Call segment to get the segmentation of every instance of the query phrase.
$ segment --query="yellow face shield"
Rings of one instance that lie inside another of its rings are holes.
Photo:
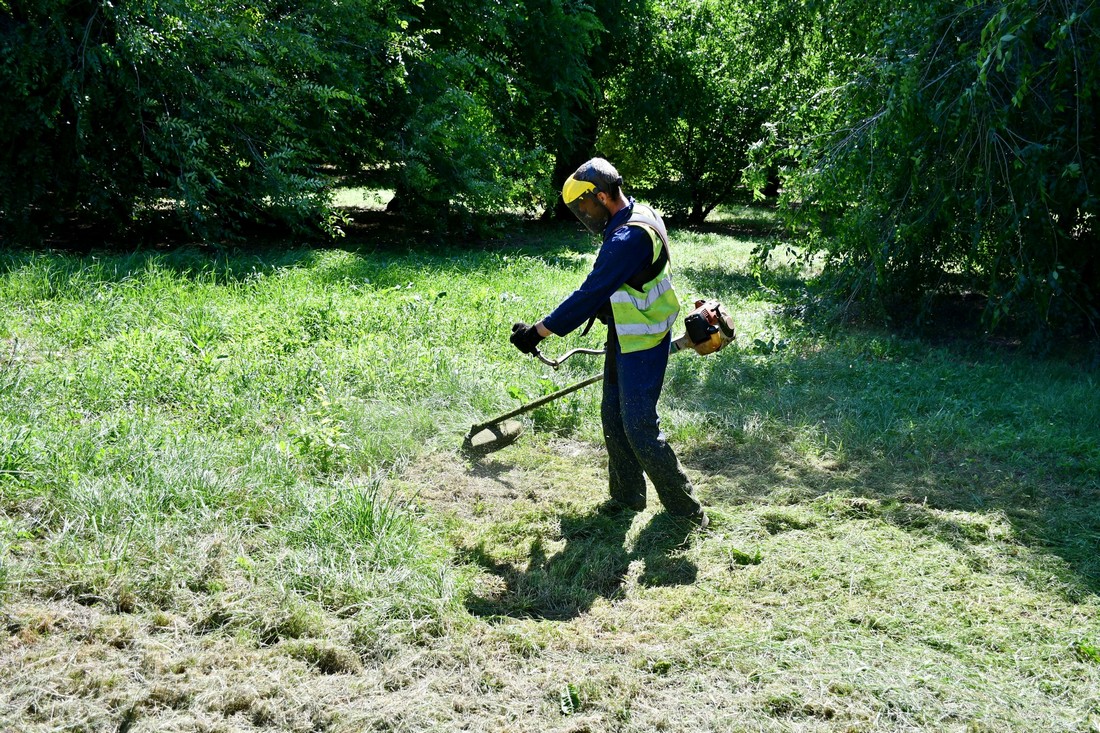
[[[597,198],[595,184],[570,176],[563,185],[562,194],[563,200],[569,208],[588,230],[597,235],[601,235],[610,218],[610,212]]]

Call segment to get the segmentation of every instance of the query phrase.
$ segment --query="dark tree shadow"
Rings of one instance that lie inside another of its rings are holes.
[[[752,503],[809,504],[821,501],[827,512],[862,518],[876,517],[909,532],[934,537],[970,556],[988,542],[995,523],[1007,522],[1017,540],[1036,549],[1036,558],[1053,557],[1059,561],[1036,572],[1046,578],[1056,576],[1070,599],[1100,594],[1100,471],[1095,446],[1086,442],[1087,430],[1058,437],[1055,422],[1031,428],[1043,405],[1012,395],[988,394],[979,399],[970,394],[970,379],[918,379],[925,347],[899,345],[897,353],[880,354],[873,335],[866,334],[867,353],[859,353],[863,334],[849,329],[845,346],[792,355],[775,354],[763,359],[731,354],[723,357],[738,376],[738,394],[729,394],[729,376],[712,372],[713,383],[693,392],[704,395],[721,394],[722,404],[701,402],[696,408],[704,414],[724,410],[725,421],[710,444],[680,452],[685,467],[716,479],[706,501],[721,507]],[[829,437],[832,445],[844,447],[841,462],[798,460],[783,439],[809,428]],[[959,354],[944,346],[937,359],[958,360],[959,369],[998,369],[1000,355],[965,346]],[[763,431],[740,430],[737,413],[772,426]],[[998,433],[1016,435],[1012,452],[988,438]],[[1050,450],[1055,438],[1067,447],[1061,453]],[[910,433],[895,434],[903,424]],[[971,513],[972,517],[953,516],[955,512]]]
[[[633,515],[606,516],[594,513],[564,516],[561,521],[565,547],[555,553],[549,553],[540,537],[533,540],[524,569],[494,558],[482,543],[459,554],[461,559],[479,565],[502,581],[501,586],[467,598],[467,607],[472,614],[485,617],[500,616],[549,620],[568,620],[585,613],[598,598],[614,599],[620,597],[631,562],[641,559],[645,566],[637,582],[648,587],[691,584],[697,576],[697,567],[682,555],[692,529],[690,524],[675,520],[663,513],[657,515],[640,533],[631,553],[624,548]]]
[[[675,519],[666,513],[662,512],[653,517],[636,539],[632,556],[644,560],[644,569],[638,580],[639,584],[648,587],[662,587],[682,585],[689,585],[695,582],[698,572],[697,566],[683,554],[687,547],[694,527],[686,521]]]
[[[1057,575],[1069,596],[1100,595],[1100,460],[1093,432],[1078,415],[1095,412],[1097,404],[1049,405],[1041,392],[1034,400],[1006,381],[1004,392],[971,393],[982,385],[966,373],[999,372],[1007,360],[1024,359],[1038,366],[1047,363],[1056,374],[1096,372],[1100,348],[1067,341],[1061,351],[1028,354],[1010,324],[992,334],[981,320],[984,300],[955,286],[930,298],[921,321],[883,321],[853,308],[845,309],[810,284],[796,268],[778,267],[761,279],[715,265],[680,268],[694,282],[707,283],[716,298],[732,301],[757,298],[763,285],[776,308],[766,316],[766,330],[815,341],[813,350],[780,351],[781,344],[755,342],[752,334],[739,334],[738,347],[716,356],[722,366],[712,370],[706,384],[699,385],[690,364],[674,361],[668,370],[677,401],[692,402],[700,414],[720,414],[724,418],[712,444],[680,453],[686,467],[723,479],[708,500],[720,506],[751,502],[811,502],[831,494],[874,503],[876,515],[910,532],[929,534],[967,553],[988,540],[981,526],[946,517],[945,512],[959,511],[1003,516],[1020,541],[1061,562],[1041,572]],[[809,426],[848,455],[836,468],[793,460],[782,439]],[[772,426],[764,432],[737,428],[748,417]],[[997,434],[1016,436],[1010,450],[988,437]],[[1062,429],[1059,421],[1068,419],[1077,429]]]
[[[508,225],[492,235],[463,237],[410,229],[394,216],[372,213],[357,219],[353,232],[343,239],[253,237],[228,244],[213,244],[176,238],[115,242],[93,229],[81,230],[65,238],[47,240],[39,246],[23,246],[0,238],[0,275],[15,271],[47,255],[53,258],[52,276],[62,283],[70,273],[79,272],[82,283],[90,284],[139,280],[154,266],[184,280],[201,279],[205,282],[234,283],[290,267],[313,268],[316,282],[367,281],[380,288],[405,284],[413,273],[426,268],[443,276],[468,276],[469,272],[499,268],[501,253],[527,256],[553,264],[576,262],[580,256],[596,251],[592,239],[578,231],[579,225],[527,222]],[[332,263],[325,253],[340,251],[355,255]]]

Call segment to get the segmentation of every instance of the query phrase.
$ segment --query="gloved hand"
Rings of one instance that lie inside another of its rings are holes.
[[[539,349],[537,347],[543,338],[538,332],[535,326],[530,326],[522,322],[518,322],[513,325],[510,341],[519,351],[526,354],[535,355]]]

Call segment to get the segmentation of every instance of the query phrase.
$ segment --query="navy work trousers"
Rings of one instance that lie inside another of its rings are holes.
[[[612,332],[608,342],[605,362],[601,414],[604,436],[609,458],[609,483],[611,499],[621,504],[639,510],[646,506],[646,486],[643,474],[648,476],[666,510],[672,515],[684,517],[699,515],[703,510],[677,457],[660,430],[657,403],[661,393],[668,361],[671,338],[670,334],[656,347],[626,354],[621,353],[617,339]]]

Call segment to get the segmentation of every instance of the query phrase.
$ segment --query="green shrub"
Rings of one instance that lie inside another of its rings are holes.
[[[1094,116],[1100,59],[1094,38],[1095,8],[1086,2],[1036,3],[1017,0],[960,4],[944,1],[883,5],[852,4],[859,20],[837,32],[864,52],[836,65],[804,108],[800,172],[789,179],[787,194],[795,224],[806,225],[828,256],[832,284],[841,292],[878,304],[894,315],[920,316],[934,293],[976,291],[987,296],[986,321],[993,325],[1012,314],[1036,337],[1096,320],[1100,275],[1096,222],[1100,169],[1095,126],[1083,123]]]
[[[248,221],[334,230],[338,223],[326,204],[337,172],[377,162],[378,146],[361,145],[362,127],[384,111],[387,98],[402,79],[401,44],[412,39],[392,35],[408,2],[295,3],[291,6],[217,3],[210,0],[125,0],[114,4],[33,0],[0,15],[0,93],[9,101],[0,112],[0,128],[7,138],[22,141],[0,152],[0,211],[4,233],[32,240],[42,229],[72,216],[124,231],[139,219],[173,211],[194,236],[209,237],[235,230]]]

